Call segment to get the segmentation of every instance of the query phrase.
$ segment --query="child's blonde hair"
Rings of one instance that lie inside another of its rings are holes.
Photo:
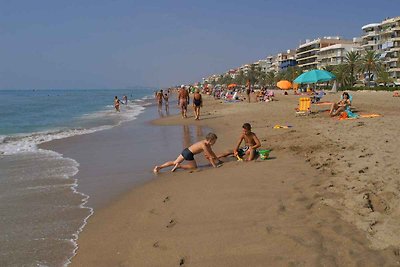
[[[206,135],[206,140],[209,141],[216,140],[217,139],[217,135],[214,133],[211,132]]]

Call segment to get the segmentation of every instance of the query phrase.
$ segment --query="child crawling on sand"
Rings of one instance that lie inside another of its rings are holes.
[[[197,164],[195,158],[194,160],[194,155],[204,152],[205,156],[210,162],[213,167],[219,167],[220,162],[215,154],[212,150],[211,146],[215,144],[217,137],[215,133],[210,133],[206,135],[206,139],[198,142],[183,150],[181,154],[177,157],[175,161],[169,161],[159,166],[155,166],[153,172],[158,173],[162,169],[173,165],[172,172],[178,168],[187,169],[197,169]],[[184,165],[181,164],[185,159],[188,163]]]
[[[242,127],[242,129],[243,129],[236,146],[234,150],[233,151],[231,150],[221,155],[218,156],[221,157],[225,157],[233,154],[236,157],[238,157],[243,158],[241,157],[247,156],[247,157],[246,161],[250,161],[255,159],[257,154],[257,150],[261,145],[261,144],[258,138],[255,133],[251,131],[251,125],[248,123],[244,123]],[[245,142],[244,146],[240,147],[243,141]]]

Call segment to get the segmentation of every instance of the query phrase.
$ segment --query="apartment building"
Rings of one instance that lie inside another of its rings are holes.
[[[366,25],[362,27],[363,34],[362,35],[362,41],[361,45],[364,50],[369,51],[369,50],[373,50],[377,51],[380,39],[380,24],[378,23],[372,23]]]
[[[356,41],[356,37],[352,44],[337,44],[328,46],[320,49],[318,56],[318,68],[323,68],[330,65],[334,65],[333,66],[345,63],[346,54],[349,52],[354,51],[358,51],[360,50],[360,46]]]
[[[292,49],[290,49],[283,53],[279,53],[277,56],[277,58],[279,69],[279,71],[286,71],[288,67],[296,66],[297,64],[297,62],[295,58],[296,52],[296,50]]]
[[[378,52],[383,63],[390,77],[400,82],[400,64],[399,60],[400,52],[400,16],[398,17],[385,19],[380,24]]]
[[[322,37],[324,38],[319,38],[312,41],[308,40],[297,48],[295,57],[297,61],[298,66],[303,70],[307,70],[314,69],[318,68],[319,62],[319,56],[320,50],[326,47],[338,44],[353,44],[353,40],[346,40],[339,37]]]

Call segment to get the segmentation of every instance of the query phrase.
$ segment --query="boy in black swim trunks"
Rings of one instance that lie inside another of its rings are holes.
[[[250,161],[256,158],[257,149],[261,146],[261,144],[256,134],[251,131],[251,125],[248,123],[244,123],[242,127],[243,131],[233,152],[235,157],[236,156],[242,157],[246,155],[247,155],[247,161]],[[245,141],[245,146],[240,148],[239,148],[243,140]]]
[[[244,123],[242,127],[243,131],[242,132],[235,148],[233,151],[231,150],[223,154],[218,156],[219,157],[225,157],[233,154],[235,157],[239,157],[241,158],[247,155],[247,161],[250,161],[255,159],[257,154],[257,150],[261,145],[261,144],[258,138],[255,133],[251,131],[251,125],[248,123]],[[245,146],[241,147],[240,146],[243,140],[244,140],[245,144]]]
[[[215,144],[217,137],[214,133],[210,133],[206,135],[206,139],[198,142],[183,150],[181,154],[177,157],[175,161],[169,161],[159,166],[155,166],[153,172],[158,173],[162,169],[167,167],[174,166],[171,171],[175,171],[177,168],[188,169],[197,169],[197,164],[195,158],[194,160],[194,155],[203,152],[208,160],[209,160],[213,167],[218,167],[219,161],[215,154],[212,150],[211,146]],[[181,164],[185,160],[189,163],[184,165]]]

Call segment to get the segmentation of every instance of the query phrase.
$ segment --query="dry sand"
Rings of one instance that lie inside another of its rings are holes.
[[[353,97],[354,105],[359,113],[381,113],[383,117],[340,121],[330,118],[323,110],[329,106],[312,106],[315,113],[308,116],[295,116],[294,110],[298,101],[298,96],[277,96],[277,101],[266,103],[235,103],[227,104],[207,98],[200,121],[195,122],[193,117],[184,120],[179,117],[164,118],[155,122],[160,125],[197,124],[208,126],[215,130],[219,138],[213,150],[220,152],[233,147],[241,131],[241,124],[250,121],[264,148],[272,148],[271,159],[245,163],[231,159],[218,169],[208,168],[196,172],[180,171],[172,173],[163,170],[154,181],[136,188],[105,208],[96,212],[80,236],[78,253],[70,266],[398,266],[400,259],[400,210],[399,144],[398,140],[400,99],[391,97],[391,92],[354,92]],[[324,96],[323,101],[337,101],[339,94]],[[272,129],[275,124],[294,126],[288,129]]]

